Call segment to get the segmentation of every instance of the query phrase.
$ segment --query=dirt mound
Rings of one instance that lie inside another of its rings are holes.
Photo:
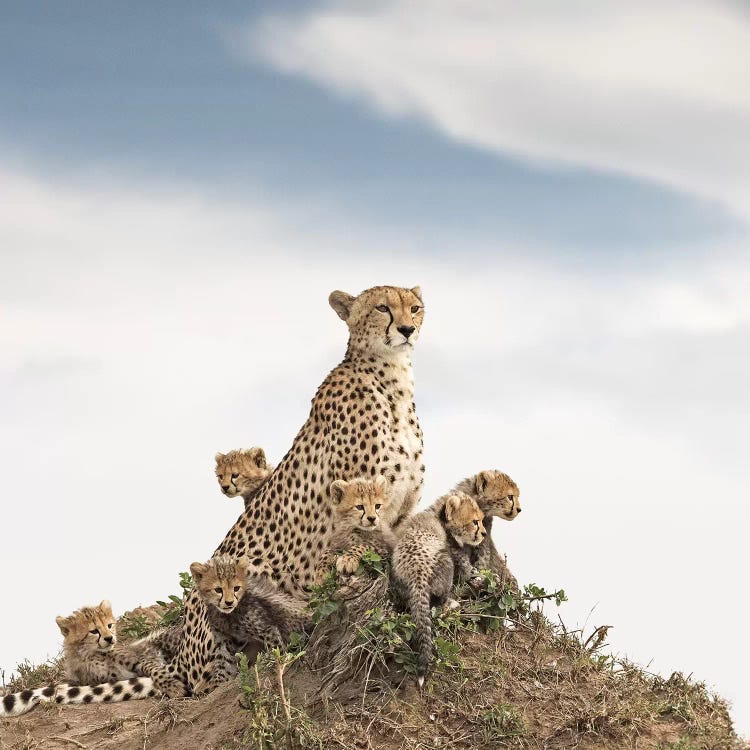
[[[607,628],[598,628],[586,636],[553,623],[541,612],[541,602],[565,598],[561,591],[550,594],[532,585],[519,594],[493,589],[478,595],[464,590],[460,610],[434,614],[436,664],[424,690],[418,691],[414,681],[410,618],[382,600],[383,586],[366,586],[368,609],[358,600],[351,618],[352,598],[328,582],[313,599],[318,625],[310,640],[296,639],[287,652],[266,653],[256,660],[240,657],[240,679],[203,698],[138,702],[107,706],[41,707],[24,717],[4,721],[0,729],[0,749],[11,750],[94,748],[209,750],[244,748],[343,748],[350,750],[521,748],[639,748],[643,750],[737,750],[746,746],[735,736],[726,704],[700,684],[676,673],[665,679],[605,653]],[[351,660],[337,660],[334,647],[327,662],[320,644],[332,642],[333,622],[348,630],[345,647],[360,652],[353,670]]]

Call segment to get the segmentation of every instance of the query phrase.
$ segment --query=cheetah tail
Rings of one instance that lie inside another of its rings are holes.
[[[7,695],[0,699],[0,718],[15,717],[26,713],[42,702],[61,704],[81,704],[135,700],[154,696],[159,694],[150,678],[137,677],[126,680],[105,683],[94,686],[76,686],[65,683],[27,690]]]
[[[432,624],[430,606],[430,595],[427,586],[421,586],[412,590],[409,595],[409,606],[415,625],[415,643],[417,650],[417,676],[419,687],[423,685],[432,657]]]

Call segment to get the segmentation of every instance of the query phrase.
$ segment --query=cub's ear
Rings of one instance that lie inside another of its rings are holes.
[[[422,294],[420,286],[416,286],[410,289],[410,291],[420,300],[421,303],[423,301]]]
[[[492,473],[489,471],[482,471],[476,475],[475,480],[475,489],[478,495],[482,495],[485,491],[492,477]]]
[[[346,321],[349,316],[352,304],[356,298],[351,295],[336,289],[329,296],[329,304],[342,320]]]
[[[238,558],[236,567],[239,572],[243,575],[247,573],[248,569],[248,562],[247,557],[243,556],[243,557]]]
[[[105,599],[101,601],[98,607],[100,610],[105,611],[110,613],[112,612],[111,603],[110,601]]]
[[[334,505],[338,505],[341,501],[348,483],[342,480],[334,480],[330,486],[330,495],[331,501]]]
[[[376,477],[374,481],[375,486],[378,490],[382,490],[385,488],[387,481],[384,475],[381,474]]]
[[[244,453],[260,468],[266,468],[266,457],[263,449],[258,447],[249,449]]]
[[[217,464],[225,457],[225,454],[221,453],[222,452],[217,452],[215,455],[215,460]]]
[[[450,521],[454,514],[459,510],[461,503],[461,498],[456,495],[452,495],[447,498],[445,505],[446,518]]]
[[[69,629],[69,623],[68,619],[62,616],[56,616],[55,621],[64,637],[68,635]]]
[[[208,570],[210,568],[207,564],[199,562],[193,562],[190,566],[190,571],[193,578],[196,583],[198,583]]]

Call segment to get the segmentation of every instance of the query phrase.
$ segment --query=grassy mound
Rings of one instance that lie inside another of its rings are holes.
[[[446,612],[433,611],[436,664],[423,690],[417,690],[413,675],[416,661],[411,647],[414,625],[390,598],[385,568],[376,560],[363,560],[362,575],[340,586],[333,576],[316,591],[311,603],[316,623],[309,638],[294,638],[288,650],[241,657],[239,680],[201,699],[164,700],[105,706],[43,707],[23,718],[5,721],[0,736],[0,747],[17,750],[39,747],[138,748],[286,749],[417,750],[428,748],[636,748],[660,750],[735,750],[745,747],[735,734],[725,702],[698,683],[676,672],[666,679],[606,653],[606,627],[586,635],[553,622],[542,610],[564,600],[563,591],[549,593],[532,584],[514,595],[488,574],[485,588],[480,594],[467,587],[458,590],[460,608]],[[142,610],[126,617],[136,631],[179,614],[178,596],[151,613]],[[36,673],[26,664],[12,688],[45,682],[57,667],[53,664]]]

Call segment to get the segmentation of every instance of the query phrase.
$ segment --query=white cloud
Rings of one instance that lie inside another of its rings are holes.
[[[121,610],[166,595],[192,560],[208,557],[240,510],[213,485],[212,457],[215,450],[260,443],[275,460],[282,456],[307,413],[314,390],[344,350],[345,328],[325,302],[333,287],[355,292],[374,283],[422,284],[427,304],[427,323],[415,357],[418,405],[426,436],[427,500],[465,475],[491,465],[509,470],[521,484],[526,510],[518,522],[497,529],[521,579],[566,587],[572,599],[564,617],[581,622],[597,601],[594,623],[614,623],[614,645],[659,668],[692,671],[735,699],[741,725],[750,729],[750,695],[732,646],[743,637],[737,576],[748,524],[746,459],[738,447],[747,445],[750,311],[744,294],[750,280],[748,258],[721,252],[666,269],[582,270],[574,274],[550,258],[531,261],[519,254],[485,259],[479,267],[441,251],[433,257],[390,248],[373,228],[346,226],[300,232],[293,211],[239,196],[233,205],[177,188],[149,189],[118,184],[83,185],[5,171],[0,174],[0,353],[0,495],[4,500],[0,564],[4,571],[4,601],[24,604],[24,618],[5,618],[0,646],[0,669],[55,650],[54,616],[106,596]],[[734,602],[720,642],[704,633],[706,591],[713,602]]]
[[[724,204],[746,220],[750,215],[750,151],[747,147],[750,117],[750,17],[740,4],[702,0],[668,1],[532,3],[491,0],[469,3],[458,0],[394,0],[376,4],[332,3],[305,13],[271,14],[243,30],[226,35],[231,49],[240,56],[263,60],[283,71],[312,79],[343,94],[361,96],[387,115],[417,115],[453,138],[505,153],[619,172],[655,180]]]

